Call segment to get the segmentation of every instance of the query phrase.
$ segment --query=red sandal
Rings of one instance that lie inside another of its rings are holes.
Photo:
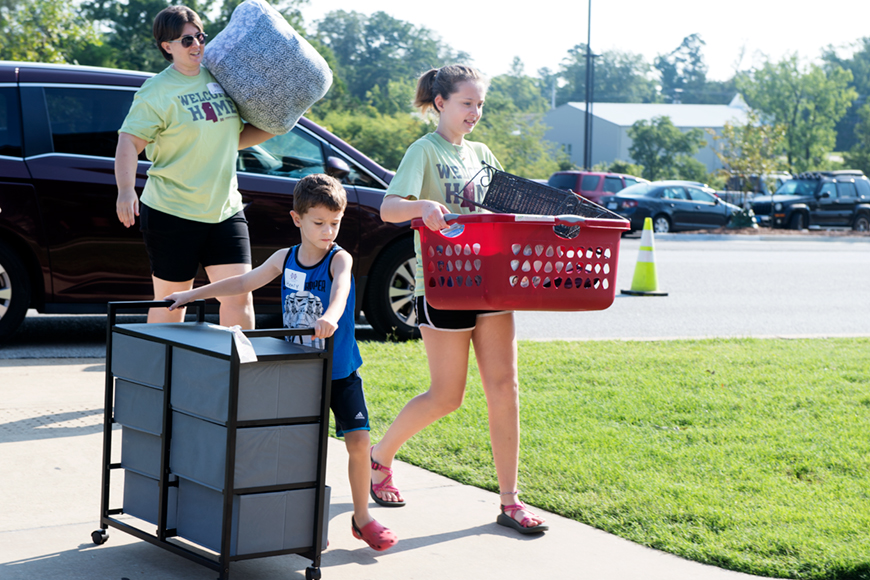
[[[371,458],[371,453],[374,446],[370,448],[371,469],[383,472],[387,476],[379,483],[371,482],[370,489],[370,494],[373,500],[379,505],[386,507],[403,507],[405,503],[398,489],[391,484],[393,472],[392,469],[386,467],[380,464]],[[393,493],[398,497],[398,501],[391,502],[382,499],[377,494],[384,492]]]
[[[532,513],[521,500],[518,503],[509,505],[501,505],[501,509],[502,513],[497,516],[497,523],[503,526],[510,527],[523,534],[531,534],[543,532],[548,530],[548,526],[542,523],[534,526],[526,526],[527,522],[532,522],[532,519],[525,515],[521,521],[517,521],[514,517],[518,511],[523,510],[532,515]]]
[[[356,524],[353,515],[351,520],[352,526],[352,533],[355,538],[362,540],[368,544],[371,548],[377,551],[385,551],[397,543],[398,539],[395,533],[381,525],[375,519],[370,522],[361,529]]]

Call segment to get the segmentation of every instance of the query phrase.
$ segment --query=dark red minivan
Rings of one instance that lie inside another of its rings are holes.
[[[45,313],[105,313],[108,300],[150,300],[152,290],[149,263],[138,227],[124,228],[115,215],[116,188],[113,169],[117,132],[130,107],[135,91],[151,74],[91,67],[0,61],[0,340],[13,335],[29,307]],[[303,117],[291,132],[240,152],[238,160],[238,181],[248,218],[255,267],[266,259],[277,249],[299,243],[299,234],[290,217],[296,180],[309,173],[326,172],[342,179],[349,203],[337,242],[354,256],[354,271],[357,287],[357,306],[377,333],[404,338],[416,336],[413,302],[415,260],[412,231],[407,224],[385,224],[379,217],[379,206],[393,174],[324,129]],[[280,312],[277,281],[253,294],[258,312]],[[137,187],[143,188],[149,163],[140,158]],[[197,284],[207,281],[202,273]]]
[[[600,203],[601,196],[610,195],[616,193],[629,186],[641,182],[647,182],[646,179],[625,174],[582,171],[563,171],[552,174],[548,180],[548,185],[560,189],[572,191],[595,203]]]

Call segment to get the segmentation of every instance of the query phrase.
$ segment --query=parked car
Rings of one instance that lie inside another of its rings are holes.
[[[616,173],[577,171],[561,171],[551,175],[546,183],[552,187],[574,192],[589,200],[599,204],[602,196],[618,192],[631,185],[647,182],[647,180],[639,177]]]
[[[726,189],[722,191],[716,191],[715,195],[728,202],[743,207],[751,207],[752,200],[761,195],[770,195],[787,181],[792,179],[792,174],[785,172],[773,172],[768,174],[764,174],[760,180],[758,174],[745,177],[733,174],[726,182]]]
[[[138,226],[127,229],[116,218],[115,203],[117,192],[113,171],[117,132],[130,107],[135,91],[151,74],[81,66],[0,62],[0,339],[9,337],[22,321],[28,307],[44,313],[105,313],[108,300],[151,300],[152,290],[149,262]],[[249,223],[254,266],[264,261],[277,249],[298,243],[301,237],[290,216],[294,186],[301,176],[322,171],[341,178],[347,192],[348,205],[337,242],[353,255],[358,309],[378,333],[403,338],[415,336],[413,301],[415,261],[412,231],[407,224],[386,224],[379,218],[379,206],[393,174],[323,128],[303,117],[292,131],[238,154],[238,182]],[[254,293],[257,312],[280,312],[278,281]],[[142,155],[138,166],[137,183],[140,193],[150,164]],[[196,285],[207,281],[201,272]]]
[[[752,201],[752,207],[759,225],[795,229],[804,229],[808,227],[850,227],[857,231],[870,231],[870,181],[860,170],[842,170],[806,173],[800,174],[794,179],[787,181],[772,195],[754,197]]]
[[[689,181],[656,181],[633,185],[613,195],[602,197],[601,204],[606,208],[619,214],[629,220],[631,231],[642,230],[646,217],[652,217],[654,232],[659,233],[721,227],[726,225],[734,212],[739,211],[738,207],[723,201],[714,195],[714,190]]]

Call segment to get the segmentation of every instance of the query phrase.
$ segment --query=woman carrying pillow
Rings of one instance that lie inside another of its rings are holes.
[[[172,64],[142,85],[120,130],[115,162],[115,174],[118,190],[116,209],[119,220],[127,227],[133,226],[137,215],[150,259],[155,300],[176,292],[191,289],[200,263],[211,282],[248,272],[251,268],[250,241],[235,172],[237,151],[265,141],[274,135],[242,122],[233,102],[202,64],[206,36],[199,16],[190,8],[175,5],[162,10],[154,19],[153,34],[162,55]],[[253,296],[246,295],[220,298],[220,324],[254,328]],[[151,163],[141,201],[135,191],[138,155],[144,150]],[[171,311],[162,308],[149,311],[148,322],[181,322],[185,309]]]

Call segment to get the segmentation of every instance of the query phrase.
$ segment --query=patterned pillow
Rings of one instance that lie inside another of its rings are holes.
[[[245,0],[234,11],[226,28],[207,44],[204,56],[204,64],[236,104],[243,119],[257,127],[274,134],[288,133],[307,109],[325,95],[332,82],[332,73],[322,56],[288,24],[282,15],[264,0]]]

